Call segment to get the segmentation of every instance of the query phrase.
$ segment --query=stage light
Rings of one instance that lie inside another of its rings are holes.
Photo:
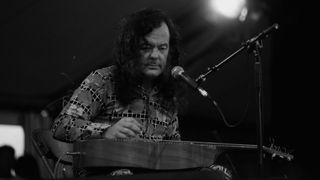
[[[238,19],[243,22],[244,21],[247,19],[248,11],[248,10],[245,6],[241,11],[239,16]]]
[[[247,12],[246,7],[246,0],[210,0],[209,3],[210,6],[214,12],[223,16],[227,18],[241,18],[238,16],[242,15],[241,19],[245,19],[243,16],[244,13]],[[244,11],[246,12],[243,12]]]

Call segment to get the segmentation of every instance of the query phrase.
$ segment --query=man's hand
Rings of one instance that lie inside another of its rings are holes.
[[[127,117],[125,117],[121,119],[116,123],[110,127],[104,132],[103,137],[107,138],[108,139],[127,138],[132,138],[136,137],[140,134],[142,126],[138,121],[133,118]]]

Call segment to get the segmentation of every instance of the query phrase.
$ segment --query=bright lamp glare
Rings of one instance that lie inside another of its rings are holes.
[[[25,136],[24,131],[22,127],[17,125],[0,125],[0,147],[4,145],[8,145],[14,148],[15,150],[15,156],[18,157],[22,156],[24,152],[25,144]]]
[[[244,7],[245,3],[245,0],[211,0],[210,3],[210,4],[214,11],[221,14],[222,15],[229,18],[237,18]]]

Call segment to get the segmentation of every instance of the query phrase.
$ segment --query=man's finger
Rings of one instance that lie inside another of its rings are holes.
[[[122,129],[121,127],[120,132],[128,136],[134,137],[135,135],[136,137],[136,133],[130,129],[125,127],[123,128]]]
[[[127,135],[119,131],[119,133],[118,131],[115,135],[116,138],[127,138]]]

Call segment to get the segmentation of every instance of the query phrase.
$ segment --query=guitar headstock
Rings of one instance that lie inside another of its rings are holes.
[[[284,158],[288,160],[289,161],[290,161],[295,157],[289,152],[288,151],[285,147],[276,146],[273,141],[271,145],[270,146],[270,147],[263,146],[263,150],[266,152],[270,153],[272,158],[277,157]]]

